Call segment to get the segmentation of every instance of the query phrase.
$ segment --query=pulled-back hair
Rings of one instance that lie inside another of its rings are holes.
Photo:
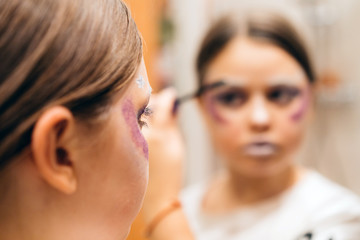
[[[291,22],[283,16],[276,13],[261,10],[257,11],[252,10],[245,14],[229,14],[218,19],[210,28],[206,34],[200,48],[197,58],[196,65],[196,69],[200,86],[203,84],[205,74],[210,63],[233,38],[237,36],[242,36],[250,39],[269,42],[283,49],[297,61],[303,69],[310,83],[315,82],[315,75],[314,70],[306,44],[302,36]]]
[[[121,0],[0,0],[0,169],[6,165],[30,143],[32,130],[39,116],[48,108],[55,105],[62,105],[71,110],[75,117],[81,121],[92,121],[108,109],[116,92],[123,90],[128,86],[128,82],[134,77],[142,58],[142,40],[135,24],[126,5]]]

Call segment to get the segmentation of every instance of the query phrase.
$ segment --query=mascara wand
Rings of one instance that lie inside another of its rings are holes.
[[[200,96],[205,92],[212,89],[225,85],[225,82],[223,81],[219,81],[208,85],[204,85],[199,88],[196,92],[184,95],[184,96],[176,98],[176,99],[173,106],[173,111],[172,109],[173,114],[176,114],[178,109],[181,104],[187,101]]]

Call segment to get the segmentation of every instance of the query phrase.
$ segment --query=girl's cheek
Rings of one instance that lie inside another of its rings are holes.
[[[223,124],[226,124],[227,122],[224,118],[220,113],[216,107],[215,100],[215,99],[211,97],[207,97],[205,100],[205,104],[206,110],[210,116],[215,122]]]

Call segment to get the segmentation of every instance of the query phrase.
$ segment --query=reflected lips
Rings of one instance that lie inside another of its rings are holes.
[[[274,144],[267,142],[256,142],[247,145],[244,147],[244,151],[245,155],[252,157],[262,158],[271,157],[271,156],[276,154],[278,150],[278,146]]]

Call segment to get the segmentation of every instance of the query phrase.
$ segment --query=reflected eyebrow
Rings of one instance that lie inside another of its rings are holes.
[[[226,85],[241,87],[242,87],[246,85],[248,81],[243,77],[239,77],[223,76],[225,77],[217,78],[219,80],[213,81],[212,82],[214,83],[207,84],[204,86],[213,84],[217,82],[222,82]]]
[[[173,112],[175,112],[180,105],[182,103],[192,99],[200,96],[205,92],[212,89],[217,88],[221,86],[223,86],[226,84],[222,80],[212,83],[200,86],[198,90],[192,93],[187,94],[183,96],[179,97],[175,100],[174,105]]]
[[[212,89],[217,88],[221,86],[229,85],[225,82],[227,81],[222,80],[218,80],[218,81],[208,84],[207,84],[200,86],[200,87],[193,95],[193,97],[198,97],[204,93],[205,92]]]
[[[303,80],[304,76],[301,74],[297,74],[295,75],[279,75],[270,77],[268,80],[270,86],[283,85],[295,84],[300,82]]]
[[[224,82],[223,80],[224,84],[223,86],[230,88],[246,88],[247,84],[243,82],[229,81],[224,80]]]

